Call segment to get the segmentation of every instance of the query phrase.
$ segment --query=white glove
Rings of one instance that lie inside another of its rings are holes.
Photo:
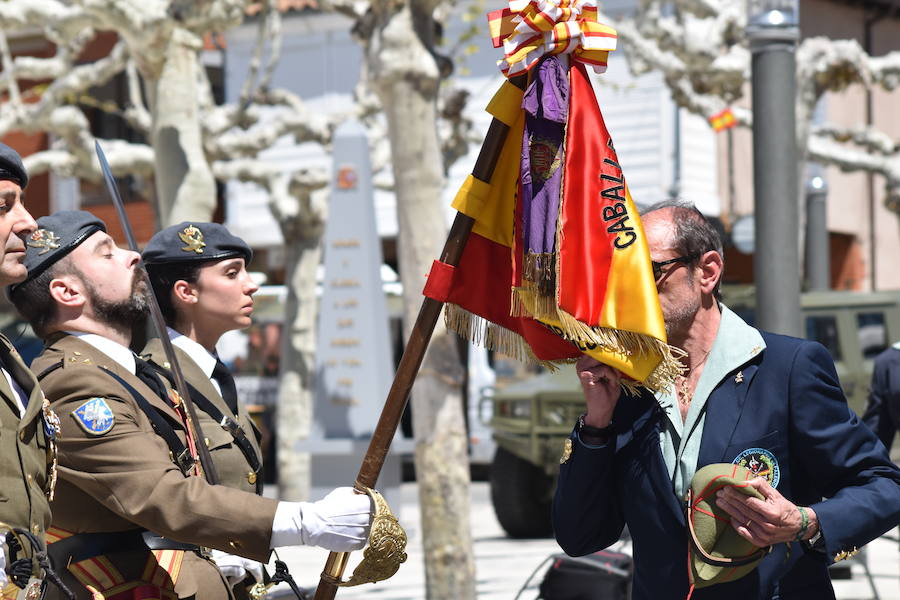
[[[278,547],[302,544],[316,546],[335,552],[348,552],[363,548],[367,540],[373,512],[372,502],[369,496],[356,493],[351,487],[342,487],[334,490],[321,500],[312,503],[308,502],[292,503],[280,502],[276,510],[273,526],[272,547]]]
[[[231,587],[243,581],[248,574],[252,575],[257,582],[262,582],[263,578],[263,565],[262,563],[213,549],[211,552],[213,559],[221,572],[228,582]]]
[[[5,544],[0,544],[0,589],[6,586],[9,582],[5,569],[6,565],[6,549]]]

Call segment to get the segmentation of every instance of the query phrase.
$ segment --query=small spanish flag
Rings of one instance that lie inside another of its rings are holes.
[[[715,132],[720,132],[724,130],[732,128],[737,125],[737,121],[731,109],[727,108],[709,118],[710,123]]]

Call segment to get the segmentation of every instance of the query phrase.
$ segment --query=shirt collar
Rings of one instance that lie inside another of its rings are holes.
[[[136,365],[134,355],[130,349],[114,341],[96,334],[81,332],[75,332],[69,331],[67,333],[80,339],[106,355],[118,363],[132,374],[136,373]]]
[[[183,351],[192,359],[208,378],[211,378],[218,359],[201,345],[192,339],[171,328],[166,328],[172,344],[178,347]]]
[[[694,394],[695,398],[705,398],[726,375],[749,361],[767,347],[765,342],[758,330],[747,323],[725,305],[720,303],[721,316],[718,330],[705,368]],[[663,409],[676,405],[676,397],[674,387],[657,395],[658,400]],[[678,418],[680,424],[680,414],[673,417]]]

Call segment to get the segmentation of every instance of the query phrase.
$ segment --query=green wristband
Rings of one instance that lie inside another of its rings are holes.
[[[795,538],[795,541],[799,542],[802,541],[808,530],[809,520],[807,511],[805,507],[797,506],[798,510],[801,516],[801,524],[800,529],[798,533]]]

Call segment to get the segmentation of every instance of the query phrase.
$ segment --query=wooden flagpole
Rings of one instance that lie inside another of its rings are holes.
[[[425,297],[407,343],[386,401],[353,487],[362,492],[366,488],[374,488],[394,436],[444,303],[435,299]],[[472,172],[473,177],[483,182],[490,182],[510,127],[495,118],[491,123]],[[458,265],[475,220],[461,213],[457,213],[440,257],[441,262],[454,266]],[[349,553],[330,552],[316,591],[315,600],[333,600],[347,564]],[[524,74],[509,79],[510,83],[524,90],[528,76]]]

